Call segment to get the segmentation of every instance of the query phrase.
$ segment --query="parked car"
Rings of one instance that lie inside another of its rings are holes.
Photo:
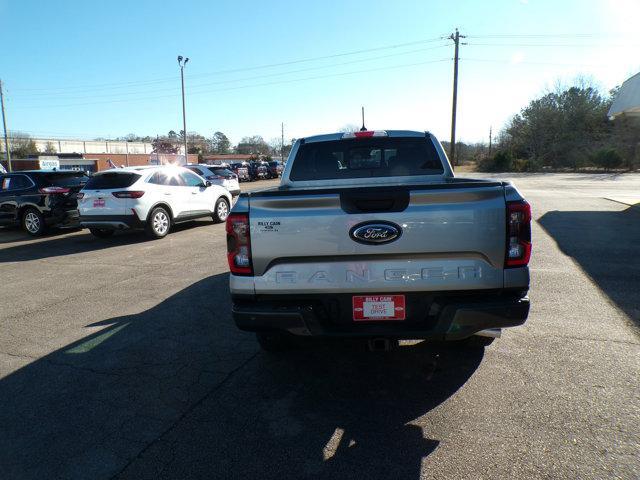
[[[268,351],[284,348],[292,335],[360,337],[369,339],[371,348],[387,348],[398,339],[462,340],[486,346],[505,328],[523,324],[528,316],[529,261],[531,252],[531,208],[514,186],[503,181],[456,178],[441,145],[433,135],[423,132],[395,131],[365,131],[305,138],[296,142],[278,188],[241,194],[226,224],[233,318],[240,329],[257,332],[259,344]]]
[[[166,236],[173,224],[204,217],[210,217],[216,222],[222,222],[226,220],[232,204],[232,197],[225,187],[213,184],[184,167],[170,166],[155,166],[151,167],[130,167],[99,172],[93,176],[78,195],[81,226],[89,229],[95,236],[103,238],[111,236],[116,230],[133,229],[144,229],[151,238],[160,238]]]
[[[269,161],[268,164],[269,174],[270,178],[278,178],[281,174],[283,170],[282,162],[278,161]]]
[[[250,181],[250,178],[248,168],[241,162],[230,163],[229,169],[237,175],[239,182],[246,181]]]
[[[36,236],[43,234],[48,227],[79,227],[76,195],[89,179],[84,172],[74,171],[58,171],[34,170],[0,174],[0,225],[21,225],[25,232],[31,235]]]
[[[269,164],[266,162],[256,162],[256,175],[258,179],[266,179],[271,178],[270,175]]]
[[[214,165],[200,164],[191,164],[185,166],[190,170],[208,180],[215,185],[219,185],[227,189],[231,194],[234,199],[240,194],[240,189],[237,175],[232,171],[227,168],[222,168]]]
[[[255,181],[259,179],[258,175],[257,166],[256,162],[243,162],[242,164],[245,169],[246,167],[249,178],[249,181]]]

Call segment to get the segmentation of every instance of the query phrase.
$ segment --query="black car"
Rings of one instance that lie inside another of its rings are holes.
[[[258,174],[257,168],[257,164],[254,162],[244,162],[243,165],[247,170],[249,178],[249,181],[255,181],[259,179]]]
[[[52,171],[38,170],[36,171],[21,171],[0,174],[0,225],[21,225],[24,230],[31,235],[41,235],[49,226],[64,227],[79,227],[79,218],[76,195],[89,179],[84,172],[76,171]]]

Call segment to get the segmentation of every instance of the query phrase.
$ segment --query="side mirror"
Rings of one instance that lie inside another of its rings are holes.
[[[208,181],[206,181],[205,184],[205,188],[210,187],[212,186],[212,182]]]

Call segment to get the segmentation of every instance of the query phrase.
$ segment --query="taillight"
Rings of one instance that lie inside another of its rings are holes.
[[[230,270],[232,274],[241,275],[253,275],[251,256],[250,231],[249,218],[248,214],[230,214],[226,221],[227,243],[227,256]]]
[[[139,198],[143,196],[145,192],[143,191],[119,191],[115,192],[112,192],[112,195],[117,198],[131,198],[135,199]]]
[[[67,194],[71,191],[70,190],[69,188],[54,186],[51,186],[47,187],[41,188],[40,187],[39,192],[43,194]]]
[[[76,197],[78,200],[83,198],[84,197],[84,193],[82,192],[80,192],[76,194]]]
[[[520,201],[516,202],[507,202],[507,223],[506,227],[507,233],[507,243],[506,250],[505,267],[515,267],[524,266],[529,263],[532,249],[531,238],[531,209],[529,204],[525,201]]]

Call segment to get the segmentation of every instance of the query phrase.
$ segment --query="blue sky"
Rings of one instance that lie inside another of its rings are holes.
[[[0,76],[5,85],[9,128],[40,136],[71,138],[113,137],[132,133],[151,136],[181,129],[181,106],[177,54],[191,58],[186,68],[187,98],[187,128],[208,136],[220,129],[236,143],[242,136],[258,134],[269,140],[280,135],[280,122],[284,122],[286,138],[336,131],[346,124],[358,124],[361,104],[367,109],[367,127],[430,130],[443,140],[449,139],[453,46],[440,39],[458,27],[469,45],[461,45],[458,117],[458,139],[470,141],[487,140],[490,125],[496,131],[529,100],[558,84],[571,82],[579,75],[587,75],[606,91],[640,69],[639,1],[631,0],[361,1],[182,1],[60,1],[0,0],[2,58]]]

